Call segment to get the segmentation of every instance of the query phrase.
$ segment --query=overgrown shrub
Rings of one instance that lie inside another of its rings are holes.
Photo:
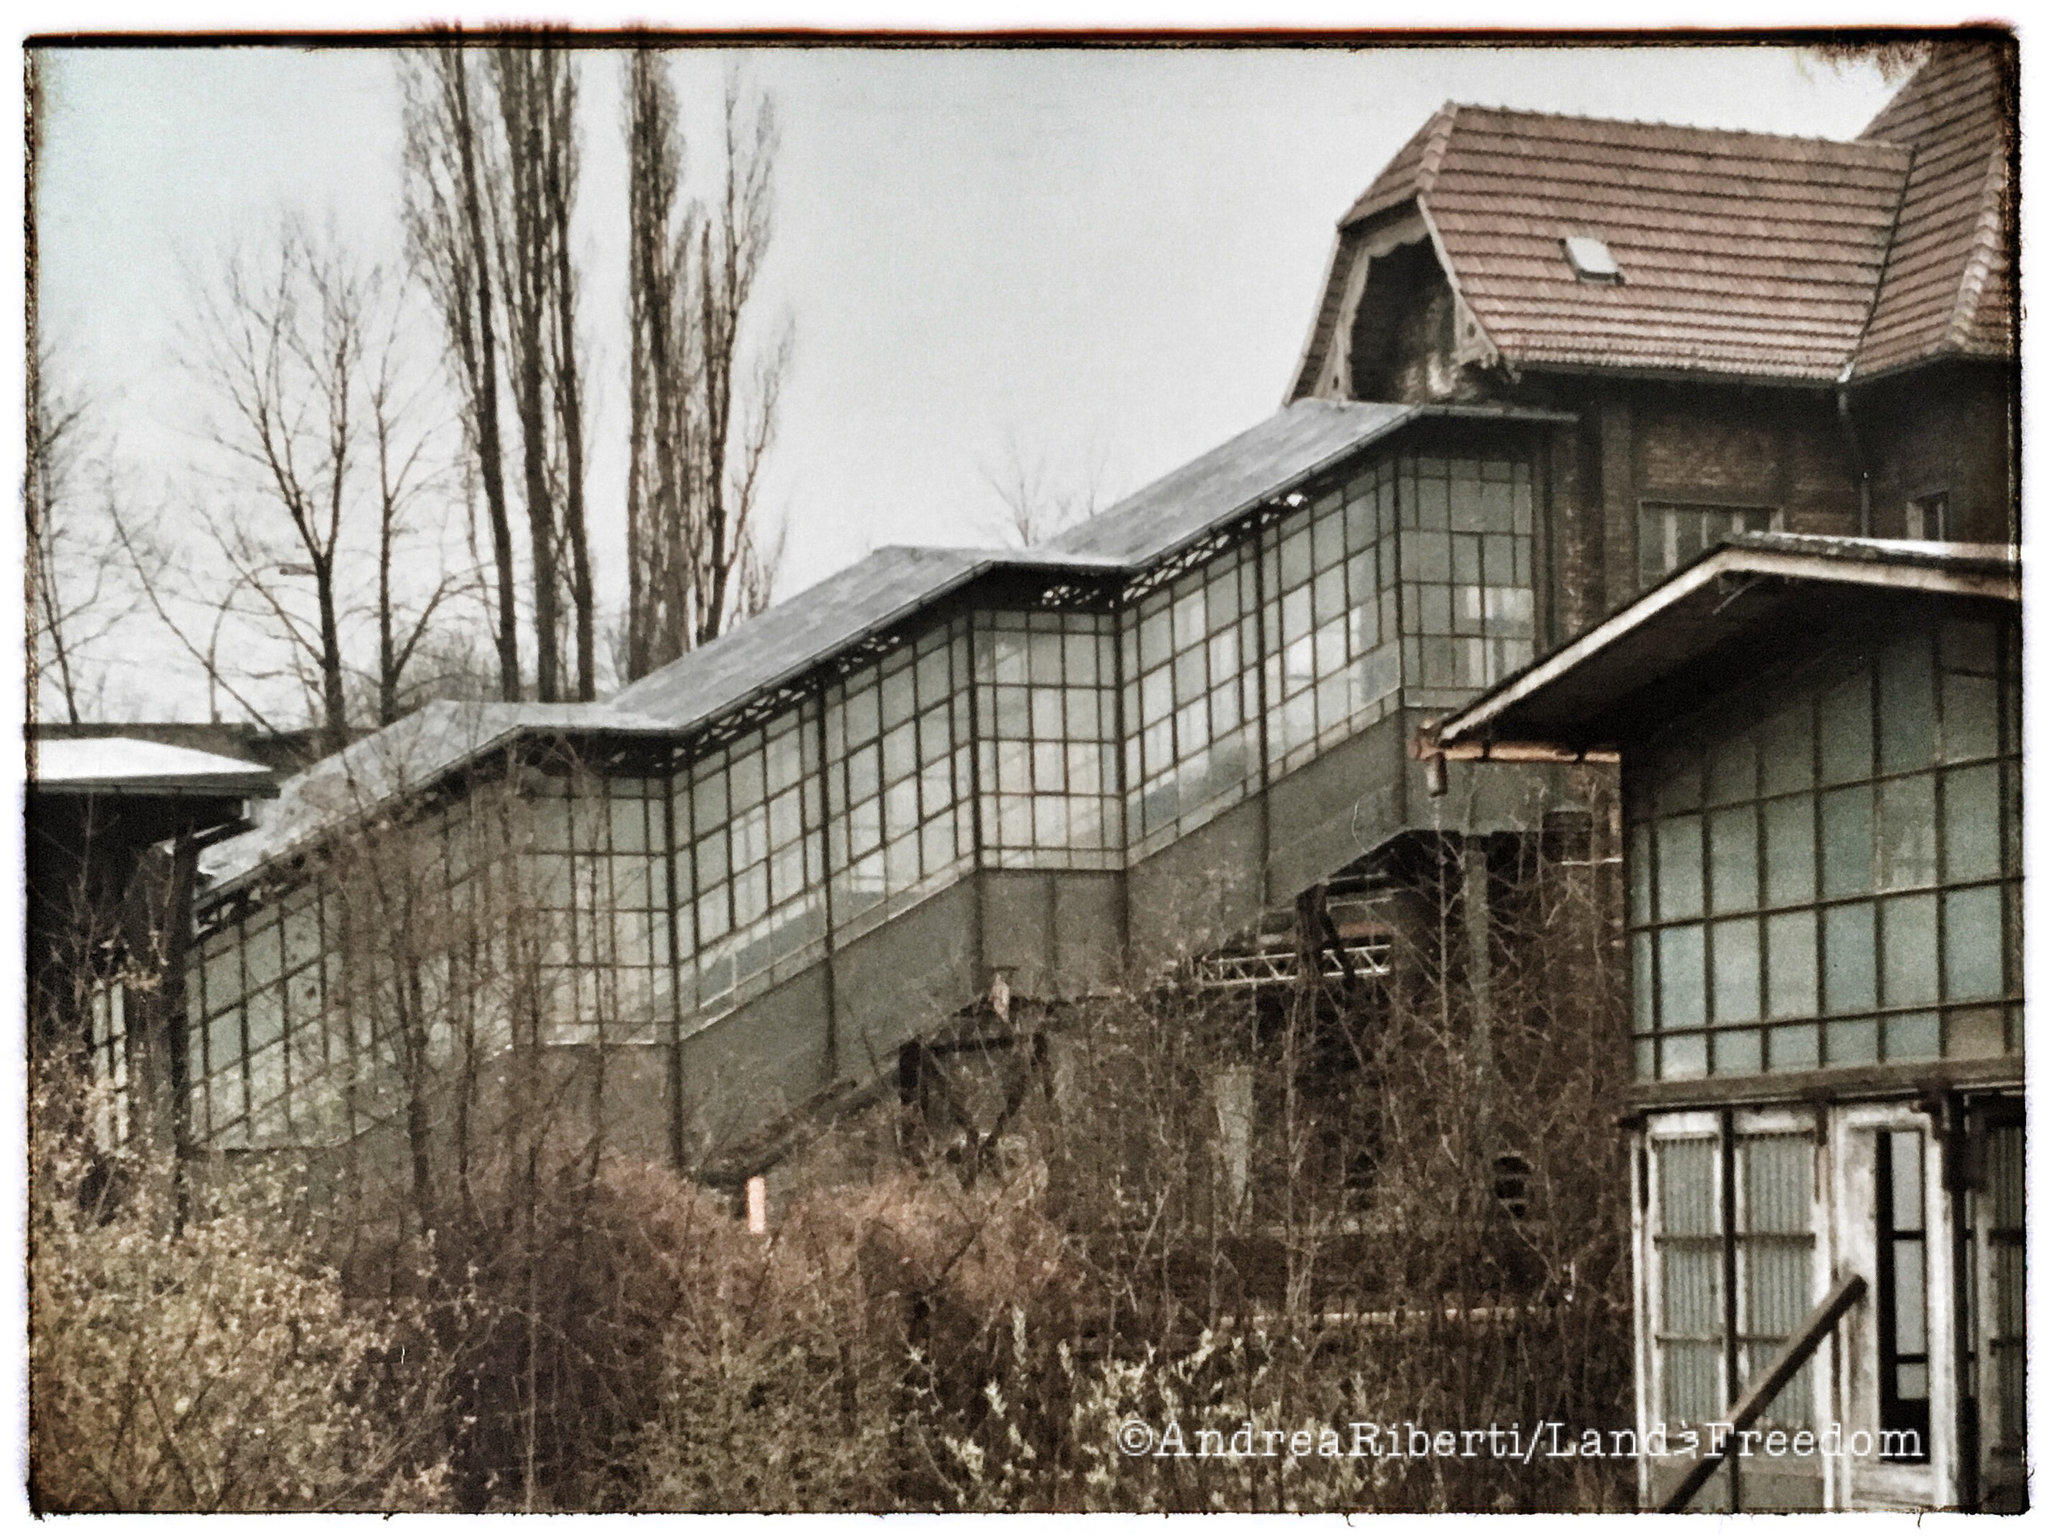
[[[49,1511],[187,1511],[435,1508],[446,1497],[433,1364],[408,1316],[350,1303],[334,1273],[310,1261],[301,1239],[261,1212],[279,1208],[275,1194],[176,1223],[166,1195],[167,1169],[94,1164],[73,1144],[38,1148],[31,1214],[31,1494],[37,1508]]]

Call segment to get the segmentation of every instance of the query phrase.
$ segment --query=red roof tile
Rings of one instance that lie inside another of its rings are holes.
[[[2011,113],[1998,53],[1978,44],[1942,47],[1855,143],[1453,105],[1440,111],[1398,152],[1346,216],[1293,395],[1311,391],[1333,344],[1343,295],[1369,229],[1393,210],[1417,209],[1426,217],[1454,285],[1493,346],[1512,364],[1693,372],[1833,383],[1854,358],[1859,372],[1947,350],[2002,355],[2011,348],[2011,283],[2004,230],[2004,127]],[[1561,248],[1567,234],[1602,239],[1623,270],[1618,285],[1580,281]]]
[[[1942,354],[2010,357],[2014,351],[2014,313],[2009,254],[2011,79],[2008,52],[1994,43],[1941,46],[1866,129],[1862,138],[1908,146],[1914,155],[1886,268],[1856,364],[1858,374],[1874,373]]]

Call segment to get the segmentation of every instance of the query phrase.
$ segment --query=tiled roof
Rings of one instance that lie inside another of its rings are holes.
[[[2008,212],[2011,175],[2008,132],[2013,113],[2009,79],[1999,49],[1985,44],[1939,49],[1865,130],[1864,139],[1908,146],[1914,153],[1890,254],[1869,326],[1856,360],[1856,372],[1865,375],[1944,353],[2008,358],[2014,351]]]
[[[1854,359],[1859,373],[1948,350],[2001,356],[2010,350],[2011,278],[2005,261],[2003,128],[2011,108],[1992,46],[1942,45],[1858,141],[1846,142],[1455,105],[1440,110],[1400,150],[1346,215],[1293,396],[1309,392],[1338,337],[1339,309],[1370,229],[1394,213],[1423,215],[1451,281],[1492,347],[1510,364],[1716,374],[1754,379],[1835,382]],[[1561,247],[1571,234],[1602,240],[1621,266],[1620,283],[1582,282]]]

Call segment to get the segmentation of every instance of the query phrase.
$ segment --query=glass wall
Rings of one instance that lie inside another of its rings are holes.
[[[1257,585],[1256,545],[1247,540],[1125,609],[1119,625],[1124,701],[1123,765],[1132,855],[1141,855],[1242,798],[1259,777]]]
[[[531,895],[546,1040],[554,1044],[651,1043],[665,1039],[674,1004],[669,934],[668,793],[665,781],[581,771],[526,775],[532,806],[522,883]]]
[[[859,666],[829,658],[778,714],[708,748],[683,737],[649,749],[696,755],[680,767],[537,757],[405,824],[406,846],[342,847],[300,889],[225,922],[203,940],[190,987],[192,1116],[196,1136],[228,1146],[325,1137],[390,1111],[409,1064],[408,1028],[559,1045],[664,1042],[677,1022],[697,1028],[980,867],[1118,870],[1401,707],[1404,661],[1413,702],[1465,696],[1528,658],[1534,639],[1533,473],[1523,459],[1404,455],[1362,462],[1314,495],[1291,494],[1172,578],[1142,574],[1105,610],[1005,607],[925,618],[926,632],[877,645]],[[406,869],[402,908],[377,863]],[[314,1090],[345,1066],[346,1093]]]
[[[956,619],[828,688],[824,706],[824,769],[833,928],[842,939],[872,929],[888,916],[961,876],[973,857],[969,642],[967,621]]]
[[[340,1140],[353,1130],[348,1104],[329,1077],[330,1065],[349,1068],[359,1043],[352,1035],[347,1013],[326,1006],[325,970],[328,958],[323,917],[332,902],[320,883],[310,883],[212,933],[198,945],[187,979],[187,1007],[196,1024],[187,1038],[190,1122],[193,1139],[227,1149]]]
[[[1528,460],[1419,457],[1402,462],[1400,496],[1403,673],[1411,704],[1454,704],[1512,674],[1533,660],[1536,636],[1534,487]]]
[[[1841,656],[1743,713],[1672,740],[1629,776],[1629,874],[1638,1076],[1671,1078],[2001,1054],[2019,1048],[2019,836],[2015,629],[1986,620],[1954,618],[1894,637],[1875,655]]]
[[[1115,622],[1108,614],[1055,611],[977,613],[974,640],[981,824],[987,867],[1114,868],[1123,863],[1122,801],[1118,785]]]
[[[1398,492],[1395,460],[1378,464],[1283,520],[1266,539],[1263,622],[1268,743],[1272,772],[1282,774],[1306,762],[1320,750],[1378,720],[1393,708],[1399,684],[1395,535]]]

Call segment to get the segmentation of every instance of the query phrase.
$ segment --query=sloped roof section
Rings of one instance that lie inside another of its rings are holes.
[[[659,719],[669,730],[685,730],[710,720],[756,693],[792,679],[833,654],[887,628],[977,576],[1003,566],[1034,569],[1090,571],[1111,563],[1080,554],[1044,550],[1018,551],[889,546],[736,626],[728,633],[632,683],[613,698],[615,707]]]
[[[538,704],[435,701],[284,781],[274,803],[262,809],[253,829],[202,853],[200,869],[214,891],[225,890],[273,860],[310,845],[337,827],[432,783],[516,736],[542,731],[665,736],[667,728],[607,704]]]
[[[1855,373],[1865,376],[1944,354],[2008,359],[2014,355],[2014,306],[2010,256],[2012,193],[2011,130],[2014,118],[2009,49],[1995,43],[1941,44],[1865,130],[1862,138],[1909,148],[1913,156],[1887,263],[1866,334],[1856,356]]]
[[[1175,470],[1051,541],[1050,548],[1136,564],[1156,559],[1292,486],[1413,417],[1419,408],[1381,403],[1310,400],[1297,402]]]
[[[1410,405],[1306,399],[1294,403],[1054,539],[1047,548],[1137,568],[1162,559],[1239,516],[1298,487],[1355,452],[1418,419],[1477,419],[1553,422],[1572,419],[1557,412],[1526,408],[1424,404]]]
[[[1738,377],[1833,381],[1856,350],[1884,259],[1910,156],[1900,147],[1458,106],[1441,111],[1376,180],[1346,219],[1362,221],[1413,199],[1429,219],[1458,291],[1499,354],[1516,364],[1716,373]],[[1620,282],[1582,282],[1565,255],[1564,240],[1575,235],[1602,241],[1622,268]]]

